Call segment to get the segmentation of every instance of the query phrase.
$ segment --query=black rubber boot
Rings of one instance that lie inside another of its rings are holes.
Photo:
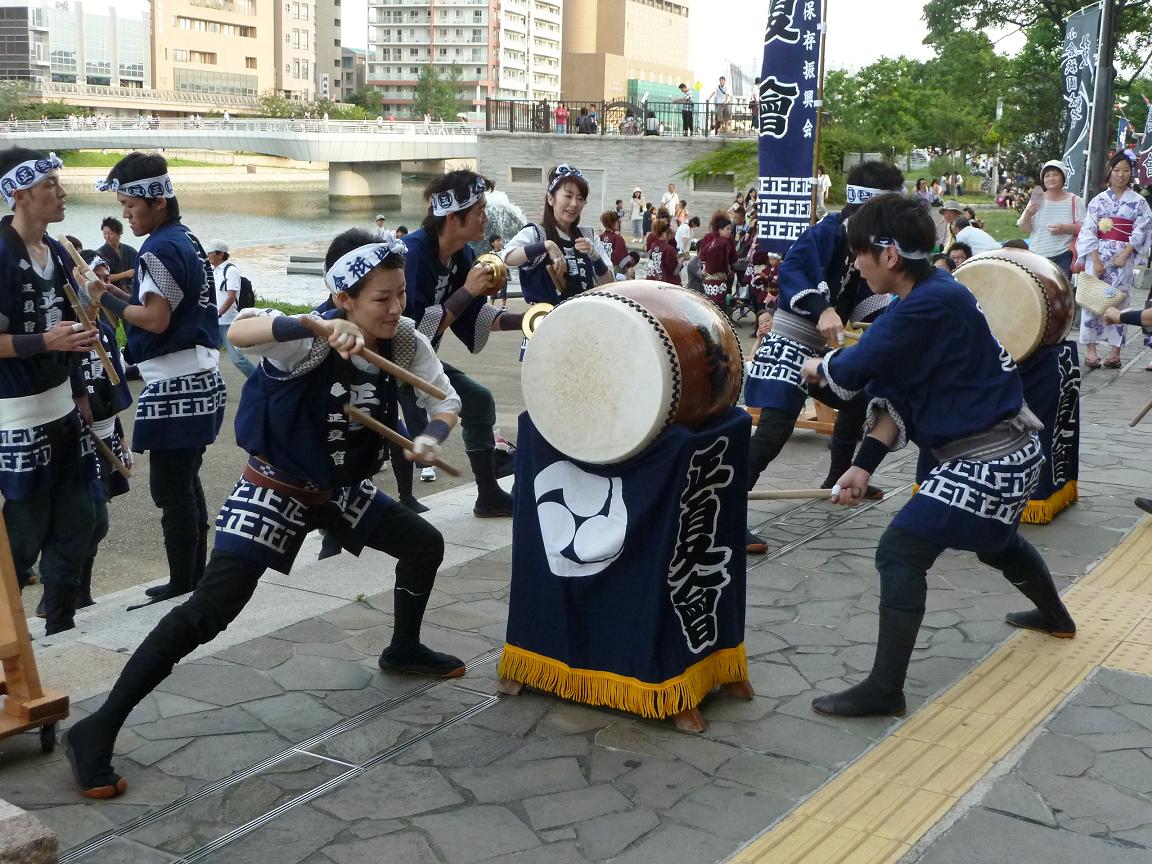
[[[95,556],[93,556],[86,564],[81,580],[76,592],[75,608],[86,608],[96,603],[91,594],[92,575],[93,571]]]
[[[812,706],[818,712],[831,715],[851,717],[882,716],[902,716],[906,710],[903,688],[907,670],[924,612],[909,612],[881,606],[879,610],[879,628],[875,661],[869,676],[862,682],[846,690],[813,699]]]
[[[399,587],[394,590],[394,632],[391,644],[380,655],[378,665],[382,671],[392,674],[410,674],[449,678],[463,677],[465,671],[465,663],[455,656],[431,650],[419,642],[422,619],[431,593],[413,594]]]
[[[320,551],[318,554],[318,560],[321,560],[338,555],[342,552],[342,546],[331,531],[322,531],[322,543]]]
[[[1026,597],[1035,604],[1036,608],[1028,611],[1006,613],[1005,620],[1013,626],[1047,633],[1058,638],[1073,638],[1076,633],[1076,625],[1060,597],[1046,563],[1040,554],[1028,541],[1017,535],[1015,546],[1007,552],[991,560],[981,555],[981,560],[1000,569],[1006,578]]]
[[[466,451],[477,486],[477,497],[473,510],[474,515],[480,518],[512,517],[513,513],[513,497],[498,485],[495,473],[494,456],[494,449]]]
[[[45,628],[45,635],[50,635],[75,628],[74,615],[76,607],[76,587],[73,583],[67,585],[56,581],[44,584]]]

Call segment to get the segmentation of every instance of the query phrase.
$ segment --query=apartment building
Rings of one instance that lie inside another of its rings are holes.
[[[693,85],[692,72],[688,67],[689,17],[688,0],[566,0],[564,8],[564,49],[562,64],[565,98],[571,100],[625,100],[631,91],[664,91],[683,82]]]
[[[314,64],[315,90],[317,98],[326,98],[336,101],[342,101],[343,92],[342,83],[343,78],[342,57],[342,9],[341,0],[315,0],[315,57]]]
[[[367,83],[382,92],[385,112],[400,117],[410,115],[415,85],[423,67],[433,63],[445,78],[453,64],[461,69],[461,109],[479,116],[487,98],[558,99],[561,91],[561,44],[564,0],[368,0]]]
[[[119,11],[105,3],[91,4],[87,10],[81,0],[0,0],[0,78],[47,83],[86,84],[99,86],[145,88],[151,87],[150,28],[148,11]]]
[[[347,102],[349,96],[366,87],[366,51],[362,49],[348,48],[341,48],[341,72],[336,93],[332,98]]]

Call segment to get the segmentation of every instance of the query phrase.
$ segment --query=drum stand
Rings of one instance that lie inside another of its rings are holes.
[[[707,724],[697,706],[673,715],[671,719],[678,730],[698,734],[707,730]],[[755,695],[751,684],[748,680],[720,685],[720,690],[728,696],[746,701],[751,701]],[[499,678],[496,688],[498,693],[509,696],[516,696],[522,691],[525,685],[521,682],[505,678]]]
[[[0,680],[0,695],[7,694],[0,717],[0,739],[39,727],[41,748],[46,753],[53,752],[56,744],[56,723],[69,715],[68,695],[42,688],[33,652],[7,533],[3,520],[0,515],[0,665],[2,669]]]
[[[815,399],[809,399],[795,424],[794,428],[812,430],[825,435],[832,435],[838,411]],[[746,411],[752,416],[754,426],[759,423],[760,407],[746,407]]]

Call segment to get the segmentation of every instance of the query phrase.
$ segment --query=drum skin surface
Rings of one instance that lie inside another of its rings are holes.
[[[965,261],[953,275],[975,295],[995,336],[1017,363],[1024,360],[1040,347],[1058,344],[1064,340],[1072,326],[1075,307],[1074,291],[1061,270],[1046,258],[1025,250],[1008,248],[979,254]]]
[[[742,388],[743,363],[739,341],[730,322],[704,296],[680,287],[647,281],[630,281],[583,293],[558,305],[538,326],[526,350],[521,373],[526,410],[541,434],[556,449],[575,460],[595,464],[619,463],[642,452],[672,422],[698,429],[734,406]]]

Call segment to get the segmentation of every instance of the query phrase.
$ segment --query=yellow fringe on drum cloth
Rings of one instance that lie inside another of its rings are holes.
[[[1042,500],[1030,500],[1021,518],[1021,522],[1033,524],[1046,524],[1051,522],[1059,512],[1078,500],[1078,492],[1077,481],[1070,481],[1047,498]]]
[[[711,690],[720,685],[748,680],[745,646],[718,650],[691,666],[681,675],[654,685],[634,678],[597,670],[573,668],[559,661],[506,643],[499,666],[498,675],[582,704],[611,707],[649,718],[662,719],[696,707]]]
[[[1071,504],[1078,501],[1078,490],[1077,481],[1067,481],[1061,489],[1055,492],[1046,499],[1029,500],[1021,517],[1021,522],[1031,524],[1049,524],[1057,514]],[[914,484],[912,495],[917,493],[920,484]]]

